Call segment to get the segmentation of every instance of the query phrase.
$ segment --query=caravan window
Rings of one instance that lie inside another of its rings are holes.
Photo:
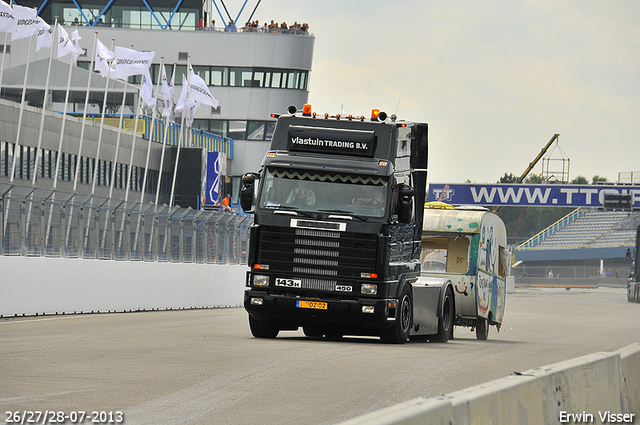
[[[461,234],[449,237],[430,237],[422,239],[421,261],[422,267],[422,271],[434,273],[450,273],[463,274],[467,272],[469,267],[469,239]]]

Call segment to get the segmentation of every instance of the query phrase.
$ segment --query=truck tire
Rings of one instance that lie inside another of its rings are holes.
[[[397,317],[392,327],[383,329],[381,333],[381,338],[383,342],[388,343],[401,344],[405,343],[408,339],[412,323],[412,299],[410,287],[409,285],[405,285],[399,298]]]
[[[432,341],[440,343],[446,343],[451,337],[453,332],[454,312],[454,301],[452,292],[450,288],[448,288],[444,297],[442,307],[442,317],[439,318],[438,323],[438,332],[432,339]]]
[[[271,339],[276,338],[279,332],[279,328],[274,324],[268,321],[255,319],[249,314],[249,323],[251,332],[254,337],[259,338],[269,338]]]
[[[488,339],[489,329],[489,323],[488,318],[479,318],[476,325],[476,338],[479,340],[486,340]]]

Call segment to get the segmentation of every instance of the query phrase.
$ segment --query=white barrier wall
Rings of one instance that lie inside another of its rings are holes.
[[[411,425],[472,424],[514,424],[593,423],[640,423],[640,343],[636,343],[612,353],[598,353],[513,375],[439,397],[415,399],[344,422],[349,425],[364,424],[370,425],[395,424]]]
[[[243,265],[216,265],[208,264],[144,262],[10,256],[0,256],[0,317],[30,315],[166,309],[199,308],[242,305],[247,266]]]

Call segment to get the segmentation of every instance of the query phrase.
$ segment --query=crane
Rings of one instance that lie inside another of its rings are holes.
[[[522,174],[517,178],[516,183],[522,183],[526,177],[531,171],[539,161],[546,153],[550,147],[558,138],[560,134],[555,134],[549,141],[542,149],[541,151],[532,162],[530,162],[528,166]],[[492,211],[497,214],[501,207],[497,205]]]

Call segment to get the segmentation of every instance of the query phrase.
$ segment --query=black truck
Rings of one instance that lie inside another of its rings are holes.
[[[421,334],[414,326],[414,311],[430,317],[438,331],[435,337],[446,342],[451,334],[453,315],[451,299],[447,303],[447,312],[443,318],[444,293],[451,295],[445,284],[427,290],[418,298],[422,300],[427,292],[439,298],[425,306],[415,304],[416,295],[411,285],[419,279],[422,222],[427,180],[427,156],[428,124],[399,121],[396,116],[373,110],[370,118],[311,113],[311,105],[304,105],[302,112],[294,106],[278,117],[271,144],[258,173],[248,173],[243,176],[240,199],[243,210],[254,213],[254,223],[251,228],[244,306],[248,313],[251,332],[257,338],[275,338],[280,331],[302,329],[307,337],[341,338],[345,334],[379,336],[385,342],[404,343],[411,334]]]
[[[632,260],[632,264],[629,279],[627,285],[627,298],[628,302],[640,303],[640,263],[639,259],[640,251],[638,248],[640,243],[640,225],[636,232],[636,240],[634,250],[627,250],[627,258]]]

